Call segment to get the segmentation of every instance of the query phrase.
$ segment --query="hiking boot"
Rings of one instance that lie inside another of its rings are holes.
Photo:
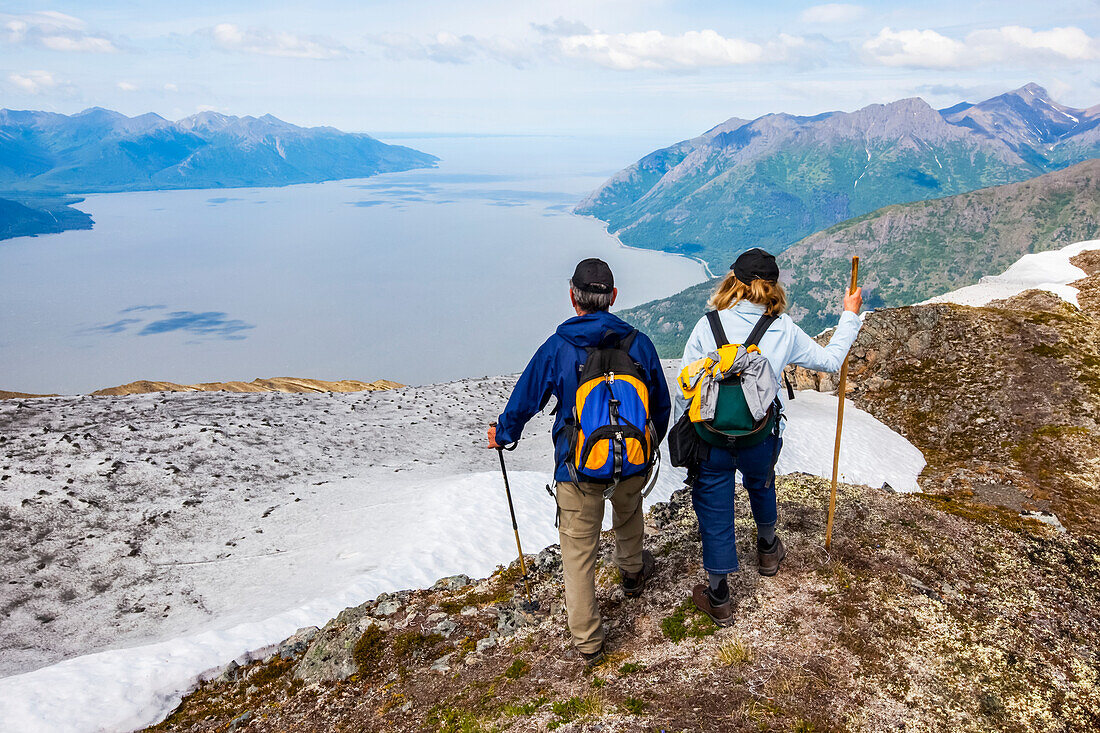
[[[645,586],[646,580],[654,574],[655,570],[655,559],[649,550],[642,550],[642,559],[643,567],[639,571],[632,573],[622,571],[622,588],[627,598],[637,598],[641,596]]]
[[[732,625],[735,620],[732,612],[731,601],[729,595],[723,602],[719,602],[712,596],[708,585],[698,584],[693,588],[692,599],[697,608],[711,618],[718,627],[726,627]]]
[[[585,664],[586,669],[592,669],[601,663],[606,659],[605,648],[602,643],[600,647],[596,652],[580,652]]]
[[[757,547],[758,551],[758,572],[763,576],[769,577],[774,576],[778,573],[781,561],[785,558],[786,552],[785,548],[780,538],[777,535],[770,547],[763,547],[758,543]]]

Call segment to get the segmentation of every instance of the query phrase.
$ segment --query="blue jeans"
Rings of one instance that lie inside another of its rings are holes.
[[[715,574],[734,572],[739,569],[736,547],[734,509],[735,469],[742,473],[744,487],[748,492],[751,510],[757,525],[774,524],[778,518],[774,471],[774,465],[782,445],[782,437],[771,436],[758,445],[732,451],[711,446],[709,458],[700,464],[698,477],[692,488],[692,500],[701,533],[704,569]]]

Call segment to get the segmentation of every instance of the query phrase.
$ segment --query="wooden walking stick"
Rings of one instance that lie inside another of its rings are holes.
[[[837,491],[839,461],[848,365],[848,356],[846,353],[840,372],[838,390],[838,408],[836,433],[832,471],[831,489],[828,512],[825,546],[826,552],[830,549]],[[857,287],[859,257],[852,257],[851,280],[848,294],[854,293]]]

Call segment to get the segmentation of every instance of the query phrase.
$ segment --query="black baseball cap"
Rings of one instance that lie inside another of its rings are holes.
[[[752,280],[761,279],[771,281],[777,281],[779,276],[779,269],[774,256],[759,248],[753,248],[741,254],[730,267],[737,279],[746,284],[751,284]]]
[[[610,293],[614,287],[614,279],[610,267],[603,261],[597,258],[589,258],[579,262],[571,279],[571,284],[577,289],[585,292],[600,293]]]

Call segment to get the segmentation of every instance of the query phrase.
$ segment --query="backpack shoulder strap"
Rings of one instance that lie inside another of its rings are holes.
[[[638,333],[638,329],[632,329],[631,332],[621,339],[618,346],[619,349],[625,352],[629,352]]]
[[[706,315],[716,342],[716,346],[720,348],[729,344],[729,342],[720,319],[718,310],[706,311]]]
[[[757,345],[760,339],[777,317],[773,315],[764,314],[758,321],[744,343],[745,347]]]

